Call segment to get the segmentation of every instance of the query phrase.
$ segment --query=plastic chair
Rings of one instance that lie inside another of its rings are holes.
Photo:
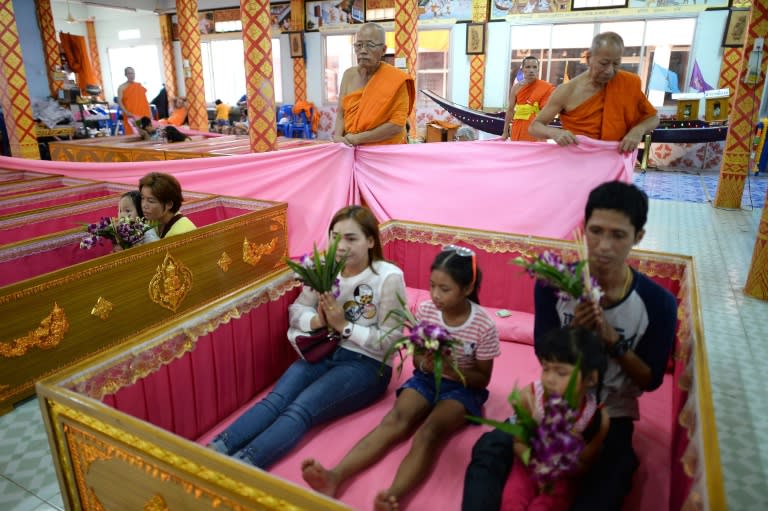
[[[277,119],[277,131],[278,135],[288,136],[288,126],[293,119],[293,112],[292,114],[293,105],[282,105],[277,111],[276,115]],[[288,122],[281,123],[280,120],[284,118],[288,118]]]
[[[309,139],[313,138],[310,122],[307,119],[305,112],[301,110],[298,114],[294,114],[291,122],[287,126],[287,137],[293,138],[297,132],[300,134],[302,138]],[[313,110],[310,110],[310,117],[312,114]]]

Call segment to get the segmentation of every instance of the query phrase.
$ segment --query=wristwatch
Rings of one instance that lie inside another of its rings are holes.
[[[354,323],[348,321],[342,330],[341,335],[342,339],[348,339],[352,334],[354,327]]]
[[[608,349],[608,355],[614,358],[621,358],[630,350],[632,342],[631,339],[626,339],[623,335],[619,334],[619,339],[612,345]]]

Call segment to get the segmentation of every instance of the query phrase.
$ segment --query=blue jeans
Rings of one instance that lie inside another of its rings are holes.
[[[279,379],[270,393],[242,415],[212,442],[212,448],[229,455],[235,454],[239,459],[264,469],[268,468],[290,451],[310,428],[316,425],[351,413],[368,406],[384,394],[391,378],[392,368],[375,359],[339,347],[331,356],[314,364],[301,360],[293,363]]]

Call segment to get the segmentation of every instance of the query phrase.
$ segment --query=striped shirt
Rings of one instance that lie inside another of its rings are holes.
[[[476,360],[489,360],[501,355],[498,333],[494,322],[482,307],[470,301],[472,309],[469,316],[463,324],[458,326],[449,326],[444,323],[442,313],[431,300],[420,303],[416,315],[416,319],[434,323],[448,330],[455,340],[461,341],[462,345],[453,350],[453,355],[459,368],[471,367]]]

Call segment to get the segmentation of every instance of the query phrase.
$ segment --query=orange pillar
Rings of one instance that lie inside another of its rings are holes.
[[[52,12],[50,0],[36,0],[36,10],[43,48],[44,57],[51,95],[54,99],[58,96],[58,92],[62,87],[63,82],[54,80],[53,72],[61,66],[60,46],[56,36],[56,32]]]
[[[483,108],[485,59],[485,54],[481,55],[470,55],[469,99],[469,108],[480,110]],[[487,9],[488,3],[483,0],[473,0],[472,10],[473,22],[478,23],[485,23],[487,19]]]
[[[197,0],[176,0],[177,14],[187,102],[188,108],[188,120],[190,128],[200,131],[209,131],[209,126],[205,100],[200,38]]]
[[[86,21],[87,37],[91,62],[93,68],[94,74],[98,80],[98,85],[102,90],[102,94],[100,96],[104,97],[103,90],[103,84],[102,73],[100,64],[100,60],[94,22],[90,20]]]
[[[35,132],[35,122],[32,117],[32,112],[26,76],[12,2],[5,1],[0,3],[0,61],[0,106],[4,112],[5,125],[12,156],[33,159],[39,159],[40,155]]]
[[[744,291],[746,295],[764,300],[768,300],[768,207],[764,207],[759,226],[750,266],[745,285]],[[768,191],[766,194],[766,203],[768,203]]]
[[[252,152],[264,152],[276,149],[276,117],[272,60],[271,25],[271,18],[269,14],[269,0],[241,0],[241,13],[243,41],[245,58],[245,70],[250,146]]]
[[[752,7],[745,46],[741,50],[741,58],[736,61],[734,66],[738,71],[730,104],[731,108],[728,121],[728,130],[714,205],[725,208],[740,208],[745,182],[748,172],[753,131],[758,115],[760,99],[759,91],[762,91],[768,58],[768,53],[764,51],[762,55],[760,78],[754,83],[745,83],[751,51],[755,39],[760,36],[765,36],[768,31],[768,5],[764,2],[755,2]]]
[[[394,35],[395,39],[395,58],[405,58],[407,68],[404,70],[416,81],[417,52],[418,48],[417,43],[418,0],[395,0],[395,21],[394,25],[395,31]],[[416,109],[415,106],[409,118],[410,128],[410,135],[415,137],[416,131]]]
[[[159,20],[164,64],[163,68],[164,74],[165,88],[169,99],[175,98],[177,94],[176,81],[175,62],[173,49],[171,15],[160,15]]]
[[[306,64],[305,57],[292,59],[293,63],[294,101],[307,100],[306,87]],[[304,4],[304,0],[291,0],[291,31],[303,31],[305,19]]]

